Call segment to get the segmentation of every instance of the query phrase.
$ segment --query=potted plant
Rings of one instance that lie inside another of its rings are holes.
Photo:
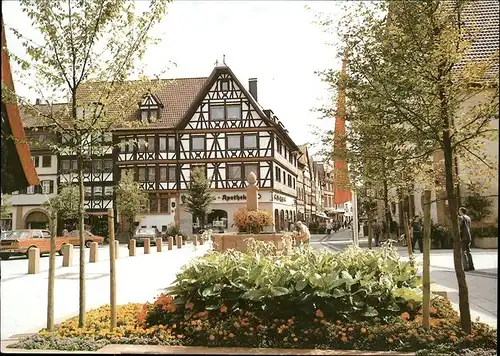
[[[471,228],[471,233],[474,244],[475,247],[485,249],[498,249],[498,225],[488,225],[490,226],[475,227]]]

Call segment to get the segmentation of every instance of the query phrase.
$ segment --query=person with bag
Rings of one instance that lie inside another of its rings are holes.
[[[414,254],[415,250],[415,246],[417,241],[418,241],[420,254],[421,253],[423,253],[423,233],[422,228],[421,219],[418,215],[414,217],[412,225],[412,251]]]
[[[472,240],[471,233],[470,228],[471,230],[471,218],[467,214],[467,209],[464,207],[459,207],[459,221],[460,235],[463,254],[463,259],[464,271],[471,271],[475,270],[470,248]]]

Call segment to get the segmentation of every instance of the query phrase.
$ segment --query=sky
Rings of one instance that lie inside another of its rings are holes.
[[[254,77],[258,78],[258,101],[266,109],[271,109],[289,131],[291,138],[298,144],[319,142],[313,131],[314,125],[326,130],[333,127],[333,121],[318,119],[320,115],[312,110],[331,100],[327,87],[314,72],[330,68],[340,68],[340,60],[336,57],[337,49],[326,43],[334,41],[331,34],[327,35],[318,24],[313,23],[316,13],[321,12],[338,19],[341,12],[341,2],[313,1],[309,2],[289,1],[190,1],[180,0],[169,5],[168,14],[155,29],[154,34],[161,38],[161,43],[148,50],[143,62],[150,74],[155,74],[168,66],[165,78],[204,77],[210,74],[217,60],[221,61],[224,54],[226,63],[244,85],[248,85],[248,79]],[[16,54],[25,57],[21,43],[8,27],[12,26],[35,39],[39,35],[25,14],[21,10],[19,2],[14,0],[2,0],[2,9],[6,30],[8,49]],[[14,78],[17,93],[35,101],[36,95],[16,79],[15,71]],[[145,1],[138,6],[148,6]]]

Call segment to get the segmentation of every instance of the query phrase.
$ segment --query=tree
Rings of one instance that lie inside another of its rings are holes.
[[[142,189],[139,183],[134,180],[133,172],[126,170],[122,175],[120,180],[116,188],[117,200],[116,198],[117,210],[119,214],[128,220],[129,224],[129,238],[132,238],[134,222],[137,214],[146,211],[146,207],[148,202],[148,195]]]
[[[425,158],[418,167],[420,172],[427,172],[427,167],[433,167],[435,176],[443,175],[453,240],[454,262],[459,289],[459,305],[462,329],[469,334],[471,325],[468,290],[462,263],[457,213],[458,205],[456,187],[459,179],[456,169],[456,157],[460,157],[464,162],[474,162],[476,169],[491,175],[492,165],[482,148],[483,143],[494,138],[495,129],[491,125],[491,121],[498,118],[498,72],[494,68],[499,53],[492,53],[491,58],[476,58],[470,47],[477,35],[477,29],[474,25],[475,6],[481,3],[470,1],[447,2],[438,0],[417,1],[384,1],[366,5],[361,2],[355,16],[346,16],[342,21],[341,37],[349,59],[349,79],[345,85],[351,105],[374,109],[372,119],[378,122],[387,121],[405,140],[406,151],[414,151],[407,159]],[[424,162],[431,157],[435,157],[433,162]],[[468,100],[479,99],[473,104]]]
[[[1,194],[1,198],[0,215],[2,219],[10,217],[9,216],[10,210],[12,206],[10,198],[10,196],[5,194]]]
[[[197,167],[191,171],[191,179],[188,192],[185,201],[187,211],[192,214],[195,219],[198,218],[201,223],[202,228],[205,224],[205,219],[211,210],[211,203],[216,199],[210,187],[210,180],[206,178],[204,168],[200,167]]]
[[[65,220],[72,220],[77,218],[79,214],[78,204],[79,190],[76,185],[68,185],[62,187],[58,194],[43,204],[44,209],[49,213],[50,223],[50,229],[51,233],[50,242],[49,271],[48,278],[48,293],[47,316],[47,330],[52,331],[54,330],[54,295],[55,267],[56,240],[57,232],[57,220],[58,216]]]
[[[151,0],[148,10],[139,15],[134,2],[123,0],[94,0],[80,1],[56,0],[48,2],[44,0],[21,0],[21,7],[31,20],[33,26],[41,33],[44,43],[39,43],[11,27],[16,36],[21,40],[29,59],[25,60],[19,56],[9,53],[22,67],[26,86],[35,91],[45,105],[44,110],[12,92],[2,91],[3,101],[20,101],[26,114],[36,118],[41,126],[50,127],[62,137],[62,141],[51,147],[62,154],[72,154],[76,157],[79,192],[79,216],[80,246],[84,246],[84,189],[83,180],[84,162],[90,160],[93,155],[104,154],[110,147],[98,147],[102,137],[116,127],[131,125],[127,120],[137,109],[137,102],[150,90],[154,90],[159,81],[145,80],[136,66],[138,60],[142,59],[149,44],[156,40],[149,35],[153,26],[158,23],[166,12],[168,0]],[[80,250],[79,315],[79,327],[85,327],[85,248]],[[133,75],[140,79],[132,81],[126,81]],[[67,105],[53,105],[63,100]]]

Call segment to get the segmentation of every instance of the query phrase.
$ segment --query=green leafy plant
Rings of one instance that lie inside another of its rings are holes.
[[[210,188],[211,181],[206,176],[204,168],[200,167],[197,167],[192,170],[188,193],[185,200],[186,211],[192,214],[194,218],[198,218],[200,221],[200,226],[203,228],[205,224],[205,219],[211,210],[211,205],[215,199],[215,196],[213,192]]]
[[[472,221],[480,222],[486,218],[491,214],[491,207],[493,203],[491,199],[474,192],[473,194],[465,198],[464,205],[467,209],[468,215],[471,217]]]
[[[177,223],[173,222],[168,225],[166,235],[176,237],[174,236],[180,235],[184,238],[188,236],[181,230],[179,225]]]
[[[288,256],[278,256],[272,253],[263,253],[256,242],[244,253],[232,250],[211,253],[185,266],[168,292],[175,297],[174,303],[182,309],[187,305],[194,305],[190,310],[194,313],[205,310],[216,310],[224,306],[232,310],[242,309],[282,317],[309,315],[318,307],[329,317],[347,320],[365,320],[377,316],[385,318],[406,310],[409,300],[418,305],[422,299],[416,285],[416,270],[407,262],[400,261],[396,250],[390,247],[384,247],[376,251],[366,251],[353,246],[340,253],[323,252],[319,253],[306,248],[303,253],[295,252]]]
[[[132,238],[135,218],[137,214],[146,211],[146,207],[148,200],[148,194],[142,190],[140,183],[134,180],[134,172],[126,170],[123,172],[119,182],[116,188],[117,198],[116,206],[119,214],[122,215],[124,219],[128,220],[129,224],[129,237]]]
[[[487,226],[481,227],[471,228],[471,236],[474,238],[495,237],[498,237],[498,225],[493,225],[491,226]]]

